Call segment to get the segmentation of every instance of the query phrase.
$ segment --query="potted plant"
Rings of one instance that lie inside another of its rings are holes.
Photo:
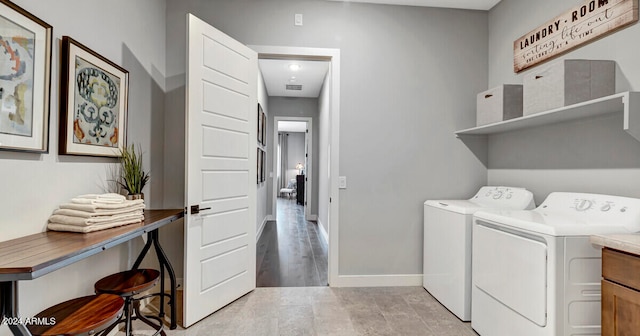
[[[150,177],[150,173],[143,170],[142,155],[142,150],[140,146],[138,146],[138,153],[133,144],[129,147],[125,146],[120,151],[120,176],[118,182],[119,185],[128,192],[127,199],[144,199],[142,191]]]

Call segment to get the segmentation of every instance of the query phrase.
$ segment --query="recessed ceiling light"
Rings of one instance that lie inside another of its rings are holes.
[[[290,70],[293,71],[297,71],[301,68],[299,64],[290,64],[289,67]]]

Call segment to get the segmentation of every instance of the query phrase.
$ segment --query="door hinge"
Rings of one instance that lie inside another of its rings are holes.
[[[309,181],[307,180],[309,179],[305,177],[305,182]]]
[[[305,154],[305,157],[308,157],[308,154]]]
[[[330,200],[330,204],[332,200],[331,196],[329,202]]]
[[[306,133],[309,133],[309,131],[310,130],[306,129]]]

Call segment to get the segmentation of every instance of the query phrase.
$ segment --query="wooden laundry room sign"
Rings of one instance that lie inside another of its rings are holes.
[[[556,17],[514,41],[514,72],[518,72],[573,49],[595,39],[638,21],[638,0],[588,0],[583,3]]]

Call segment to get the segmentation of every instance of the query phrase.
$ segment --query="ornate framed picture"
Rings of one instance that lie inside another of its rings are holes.
[[[41,20],[8,0],[0,0],[0,149],[44,153],[48,153],[49,114],[50,94],[52,26]]]
[[[60,131],[59,154],[118,157],[121,149],[126,145],[128,90],[128,71],[67,36],[62,37],[62,56],[60,110]]]

